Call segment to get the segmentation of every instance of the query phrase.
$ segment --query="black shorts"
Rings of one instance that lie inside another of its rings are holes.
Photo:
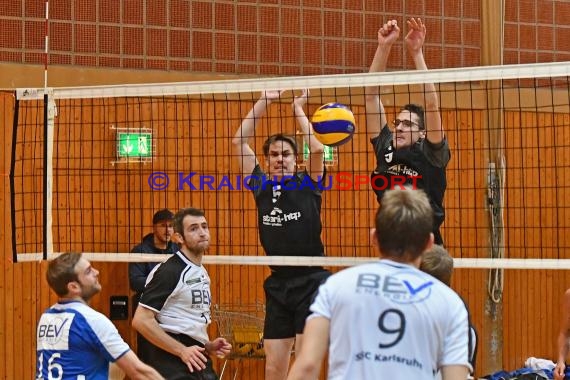
[[[152,344],[145,339],[140,333],[136,333],[137,339],[137,348],[136,353],[140,360],[146,363],[148,362],[150,354],[150,352]]]
[[[213,369],[212,362],[206,353],[204,353],[208,359],[205,370],[191,372],[186,364],[177,356],[171,354],[148,342],[148,360],[147,364],[156,369],[165,379],[172,380],[219,380]],[[182,334],[177,334],[167,333],[172,337],[187,346],[198,345],[203,347],[204,345],[190,337]]]
[[[332,273],[325,270],[321,270],[314,273],[293,277],[284,277],[273,274],[268,277],[264,283],[264,287],[266,299],[266,312],[264,330],[264,339],[282,339],[294,337],[297,334],[302,334],[305,325],[305,321],[310,313],[309,309],[315,297],[319,287]]]

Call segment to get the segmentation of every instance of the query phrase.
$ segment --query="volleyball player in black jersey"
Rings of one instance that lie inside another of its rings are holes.
[[[392,186],[391,176],[404,176],[408,178],[407,184],[424,190],[427,194],[434,212],[434,235],[436,244],[444,244],[439,228],[444,220],[443,198],[446,187],[446,177],[445,170],[450,158],[449,148],[442,125],[437,92],[433,83],[425,83],[423,94],[425,108],[416,104],[406,104],[393,122],[393,131],[389,128],[384,107],[380,100],[378,86],[366,88],[367,132],[372,144],[377,160],[377,166],[372,174],[371,183],[379,203],[385,191]],[[382,26],[378,32],[378,46],[369,72],[385,72],[391,48],[400,35],[400,29],[396,20],[390,20]],[[409,31],[405,38],[405,44],[417,70],[427,70],[422,50],[427,30],[421,19],[410,18],[407,22]]]
[[[324,256],[324,248],[321,239],[321,194],[325,172],[324,161],[324,147],[313,135],[310,124],[303,109],[308,97],[307,91],[295,98],[292,105],[294,114],[310,150],[306,170],[297,173],[296,160],[298,149],[295,139],[283,134],[272,135],[265,142],[263,147],[265,170],[261,167],[249,142],[254,133],[259,117],[265,114],[267,107],[281,96],[281,91],[264,92],[243,121],[233,140],[234,148],[243,176],[252,176],[248,183],[256,201],[260,241],[267,255],[276,256]],[[303,267],[271,266],[271,275],[265,280],[266,314],[264,330],[264,347],[266,355],[265,379],[282,380],[286,379],[293,343],[297,352],[302,342],[302,333],[311,302],[319,286],[331,273],[320,267]]]

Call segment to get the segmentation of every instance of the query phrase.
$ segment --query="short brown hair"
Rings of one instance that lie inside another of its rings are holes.
[[[68,291],[67,284],[74,281],[79,281],[77,272],[76,272],[75,267],[82,257],[82,253],[74,253],[70,252],[68,253],[64,253],[56,257],[56,258],[49,262],[46,277],[48,283],[52,290],[60,297],[67,295]]]
[[[189,215],[194,216],[205,216],[204,210],[199,209],[189,207],[191,208],[185,208],[180,210],[174,215],[173,222],[174,231],[184,236],[184,230],[183,221],[185,217]]]
[[[431,249],[423,253],[420,269],[421,270],[431,275],[447,285],[450,286],[454,263],[453,259],[447,250],[443,247],[439,245],[434,245]]]
[[[379,246],[383,256],[412,261],[418,258],[423,252],[429,241],[433,226],[433,212],[426,193],[421,190],[404,189],[386,191],[381,200],[381,205],[376,214],[375,221],[376,232]]]
[[[298,148],[296,140],[292,137],[284,134],[278,133],[280,134],[275,134],[266,139],[262,147],[264,156],[268,157],[269,153],[269,146],[275,142],[278,141],[282,141],[287,143],[290,144],[296,157],[298,154]]]

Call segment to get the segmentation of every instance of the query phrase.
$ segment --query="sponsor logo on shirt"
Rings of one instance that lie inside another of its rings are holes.
[[[62,313],[47,313],[42,315],[38,325],[37,334],[38,350],[69,350],[69,333],[75,314],[64,312]]]
[[[398,164],[396,165],[390,166],[387,171],[388,174],[412,177],[417,177],[421,178],[418,172],[412,168],[411,168],[404,164]]]
[[[356,287],[356,294],[366,294],[385,297],[391,299],[393,302],[401,304],[409,304],[422,302],[430,296],[432,288],[433,281],[427,280],[419,274],[407,271],[404,271],[382,276],[376,273],[363,273],[358,276]]]
[[[263,215],[262,222],[264,225],[280,227],[287,223],[292,222],[296,222],[300,220],[302,215],[300,211],[288,213],[283,213],[283,211],[277,207],[274,207],[272,211],[267,215]]]
[[[202,280],[202,278],[200,277],[196,278],[193,278],[185,280],[185,283],[188,285],[196,284],[201,282]]]

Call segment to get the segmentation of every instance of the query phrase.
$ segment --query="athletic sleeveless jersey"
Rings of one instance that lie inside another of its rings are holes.
[[[311,309],[312,313],[308,318],[323,317],[330,320],[329,363],[328,380],[374,379],[379,380],[432,380],[438,368],[447,365],[462,365],[470,369],[468,354],[468,319],[466,307],[458,295],[443,283],[411,266],[387,260],[382,260],[376,263],[362,265],[343,270],[332,276],[321,286]]]
[[[148,278],[139,305],[157,313],[156,318],[160,326],[167,332],[186,335],[202,343],[208,342],[207,326],[211,321],[210,306],[211,302],[210,279],[205,267],[196,265],[186,258],[182,252],[178,251],[170,258],[153,269]]]
[[[105,316],[79,301],[70,301],[55,304],[42,314],[37,329],[37,350],[36,379],[81,380],[107,380],[109,373],[109,362],[114,362],[131,349],[124,341],[111,321]]]
[[[415,181],[417,188],[423,189],[427,194],[434,213],[434,232],[438,244],[443,242],[439,233],[439,227],[443,223],[445,214],[443,203],[444,193],[447,185],[445,169],[450,159],[450,150],[446,139],[436,146],[423,138],[410,147],[397,150],[392,145],[393,134],[386,124],[378,137],[371,139],[377,159],[377,167],[371,175],[371,182],[379,203],[385,191],[392,187],[392,176],[406,177],[406,185],[413,186]]]
[[[274,184],[269,181],[270,177],[261,170],[260,166],[256,165],[248,184],[253,193],[257,205],[260,240],[265,251],[268,256],[324,256],[324,248],[321,238],[322,225],[320,216],[322,200],[321,196],[323,185],[312,180],[307,172],[296,173],[292,178],[282,183]],[[290,274],[294,273],[299,274],[321,270],[323,268],[271,266],[274,272]]]

